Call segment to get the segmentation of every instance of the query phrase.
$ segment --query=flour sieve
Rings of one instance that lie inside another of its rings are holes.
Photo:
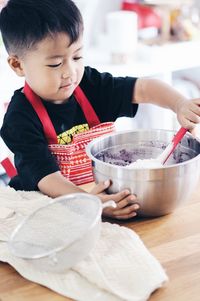
[[[25,260],[31,261],[34,266],[40,270],[58,272],[63,272],[70,268],[88,255],[98,239],[100,234],[102,208],[109,206],[116,206],[112,200],[102,205],[100,199],[96,196],[84,193],[76,193],[62,196],[50,201],[47,205],[39,208],[28,216],[16,227],[11,235],[9,242],[9,248],[12,254]]]

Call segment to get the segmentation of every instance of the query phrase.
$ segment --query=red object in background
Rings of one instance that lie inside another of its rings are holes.
[[[17,175],[17,171],[9,158],[8,157],[6,158],[0,162],[0,163],[6,172],[7,176],[10,178],[11,178]]]
[[[128,1],[123,1],[122,4],[121,9],[124,10],[129,11],[133,11],[137,13],[138,17],[138,28],[141,29],[141,28],[154,27],[158,28],[158,29],[162,27],[162,22],[161,17],[157,14],[153,8],[137,3],[133,0],[134,1],[126,0]]]

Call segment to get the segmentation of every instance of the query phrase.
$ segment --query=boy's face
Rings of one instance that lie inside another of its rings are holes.
[[[59,33],[52,37],[49,36],[36,45],[35,49],[30,50],[21,58],[17,58],[19,64],[13,67],[11,57],[9,63],[18,75],[24,76],[29,85],[35,93],[45,100],[54,103],[64,103],[72,94],[74,90],[79,84],[82,78],[84,72],[84,68],[82,54],[83,51],[82,46],[82,36],[77,41],[70,45],[69,37],[64,33]]]

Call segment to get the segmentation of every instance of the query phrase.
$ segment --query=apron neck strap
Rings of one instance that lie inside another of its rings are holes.
[[[44,106],[39,96],[32,91],[32,90],[26,82],[23,90],[26,97],[33,107],[39,118],[42,123],[45,135],[47,139],[49,144],[58,144],[56,132],[50,119],[45,107]]]
[[[49,116],[39,96],[33,92],[29,86],[25,81],[25,85],[23,90],[25,95],[27,99],[31,104],[36,112],[43,126],[44,132],[49,144],[56,144],[58,143],[57,139],[57,135]],[[93,108],[85,95],[79,86],[74,90],[74,95],[81,108],[90,127],[96,126],[96,125],[100,124],[100,121],[95,112]]]
[[[86,96],[82,90],[78,85],[74,92],[74,95],[82,110],[88,123],[90,127],[96,126],[96,125],[100,124],[100,121],[93,108],[88,100]]]

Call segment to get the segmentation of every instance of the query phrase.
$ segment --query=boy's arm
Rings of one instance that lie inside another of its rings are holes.
[[[39,190],[43,193],[53,198],[63,195],[71,193],[84,192],[86,192],[85,191],[66,179],[61,173],[62,172],[59,171],[55,172],[46,176],[39,181],[38,186]]]
[[[99,197],[103,203],[109,200],[114,200],[118,206],[115,208],[110,207],[103,210],[103,215],[109,217],[120,219],[127,219],[136,216],[136,212],[139,207],[137,203],[136,196],[131,194],[127,189],[121,191],[117,193],[108,195],[104,192],[110,185],[111,183],[108,179],[108,181],[97,183],[90,192],[90,193],[95,195]],[[86,192],[66,179],[59,171],[46,176],[39,181],[38,186],[39,190],[43,193],[53,198],[63,195],[71,193],[77,193]]]
[[[200,99],[197,99],[190,101],[184,96],[169,85],[161,81],[156,79],[145,78],[141,78],[136,81],[135,87],[133,92],[132,103],[149,103],[157,105],[166,108],[170,109],[176,113],[178,120],[182,126],[186,127],[186,128],[190,129],[194,128],[195,124],[199,123],[200,119],[200,109],[199,107],[200,103]]]

